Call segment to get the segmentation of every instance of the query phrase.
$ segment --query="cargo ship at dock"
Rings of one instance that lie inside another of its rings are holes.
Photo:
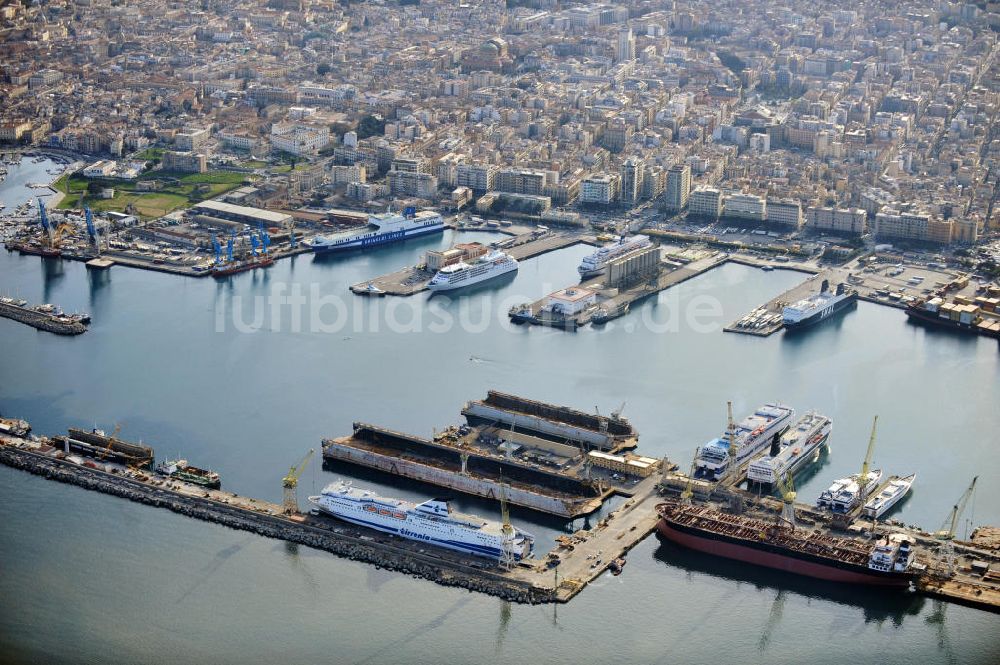
[[[218,278],[225,277],[259,268],[265,268],[274,264],[274,259],[270,256],[262,256],[252,259],[223,264],[215,266],[211,269],[212,276]]]
[[[910,321],[959,332],[978,334],[1000,340],[1000,317],[997,313],[995,299],[978,298],[973,303],[950,303],[939,296],[911,304],[905,310]]]
[[[354,250],[364,250],[434,233],[442,233],[445,227],[444,220],[440,214],[432,211],[418,211],[411,207],[405,209],[402,214],[389,212],[368,216],[368,224],[373,230],[357,233],[350,232],[329,236],[317,236],[303,243],[314,252],[319,253],[342,252]]]
[[[677,502],[668,502],[657,505],[658,516],[657,531],[664,538],[687,548],[747,563],[832,582],[891,587],[906,589],[919,576],[914,567],[913,546],[909,539],[893,534],[872,542],[830,536],[818,531],[801,529],[748,516],[728,514],[709,507]]]
[[[350,483],[341,481],[327,486],[320,495],[309,497],[309,501],[324,513],[345,521],[410,539],[476,556],[500,560],[507,550],[515,561],[531,556],[534,539],[532,535],[510,526],[453,510],[447,499],[436,498],[417,504],[397,499],[379,496],[370,491],[353,487]]]

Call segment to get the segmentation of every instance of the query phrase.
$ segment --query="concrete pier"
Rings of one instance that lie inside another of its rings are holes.
[[[626,313],[631,305],[655,294],[700,275],[726,262],[730,258],[725,253],[711,252],[710,255],[698,259],[684,265],[675,265],[670,269],[665,268],[657,275],[617,291],[614,295],[599,298],[595,306],[569,316],[560,316],[552,315],[544,309],[548,298],[546,297],[511,311],[510,316],[513,321],[570,330],[575,330],[592,322],[597,315],[606,312],[608,318],[615,318]],[[604,290],[605,275],[581,282],[579,288],[600,291]]]
[[[352,292],[359,295],[381,295],[407,296],[427,290],[427,285],[434,273],[419,266],[408,266],[397,271],[355,284],[350,287]],[[498,242],[498,247],[518,261],[525,260],[546,253],[588,241],[584,237],[565,233],[548,233],[540,235],[536,232],[523,234]]]

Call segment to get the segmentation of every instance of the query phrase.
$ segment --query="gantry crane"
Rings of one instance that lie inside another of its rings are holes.
[[[297,487],[299,478],[312,458],[315,449],[310,449],[298,464],[290,467],[288,474],[283,479],[283,512],[286,514],[295,514],[299,512],[297,500]]]

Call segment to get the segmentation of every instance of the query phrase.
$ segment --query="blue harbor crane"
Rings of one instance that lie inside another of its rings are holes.
[[[222,248],[215,234],[212,234],[211,239],[215,257],[215,264],[217,265],[221,264],[222,260],[221,256],[222,252]]]
[[[259,243],[258,238],[251,230],[250,234],[251,250],[252,256],[256,257],[258,253],[258,249]]]
[[[45,233],[51,237],[52,233],[52,229],[43,200],[38,198],[39,215],[40,223]]]
[[[92,212],[89,206],[84,206],[85,221],[88,234],[95,247],[99,248],[99,240],[96,228],[94,222]]]
[[[264,226],[262,221],[259,221],[259,233],[261,242],[262,252],[266,256],[268,253],[270,242],[270,238]]]
[[[227,245],[227,262],[229,263],[233,262],[233,254],[235,239],[235,232],[232,232],[228,240]]]

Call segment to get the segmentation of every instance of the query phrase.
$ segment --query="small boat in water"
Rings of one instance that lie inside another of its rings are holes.
[[[870,517],[879,518],[888,512],[909,493],[916,478],[916,473],[905,477],[891,479],[879,494],[871,498],[864,504],[864,514]]]

